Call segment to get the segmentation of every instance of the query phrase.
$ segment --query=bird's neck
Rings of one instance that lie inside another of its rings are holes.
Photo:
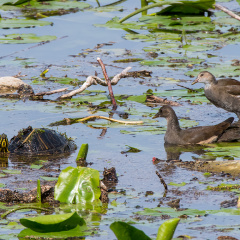
[[[178,119],[175,113],[172,113],[170,117],[167,118],[167,131],[170,132],[179,132],[181,130]]]
[[[217,80],[216,80],[215,76],[212,76],[211,80],[209,84],[217,84]]]

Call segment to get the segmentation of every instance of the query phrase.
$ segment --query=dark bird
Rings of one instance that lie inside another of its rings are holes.
[[[232,112],[236,114],[240,121],[240,82],[234,79],[229,78],[223,79],[221,79],[217,81],[214,75],[207,71],[202,71],[204,72],[200,72],[196,79],[192,84],[198,83],[204,83],[205,85],[204,90],[206,98],[217,107],[225,109],[227,111]]]
[[[226,129],[230,126],[234,119],[235,118],[231,117],[224,121],[216,125],[206,126],[202,126],[185,129],[181,129],[179,123],[178,119],[175,112],[170,106],[166,105],[162,107],[161,107],[158,112],[153,118],[162,117],[166,118],[167,120],[167,130],[164,137],[165,143],[172,144],[180,145],[195,144],[205,144],[215,142],[223,135]]]

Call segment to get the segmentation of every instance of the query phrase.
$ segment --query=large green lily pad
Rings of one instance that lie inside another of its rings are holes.
[[[162,66],[172,68],[176,68],[174,67],[181,68],[186,68],[190,65],[197,64],[201,63],[203,60],[198,58],[177,57],[173,58],[174,57],[161,57],[161,58],[154,60],[145,60],[141,62],[142,65],[157,66]]]
[[[208,99],[206,98],[204,94],[204,90],[202,89],[196,89],[196,93],[195,91],[190,91],[186,89],[177,89],[175,90],[170,90],[154,93],[154,95],[162,97],[177,97],[178,99],[185,100],[189,100],[193,103],[195,104],[198,103],[209,103]]]
[[[186,75],[198,77],[196,76],[202,71],[207,71],[211,72],[214,76],[219,77],[236,77],[240,76],[240,66],[238,65],[234,65],[234,62],[226,62],[222,63],[217,63],[205,68],[197,69],[192,70],[185,73]]]
[[[77,8],[81,9],[86,8],[91,6],[90,4],[83,2],[75,1],[77,0],[69,1],[53,0],[43,2],[43,1],[30,0],[30,1],[23,0],[13,1],[9,0],[4,4],[7,5],[14,5],[19,7],[23,7],[26,9],[32,9],[34,8],[40,10],[51,10],[64,9]]]
[[[34,34],[10,34],[8,35],[3,36],[5,37],[0,37],[0,44],[17,44],[36,43],[40,42],[51,41],[56,39],[56,36],[44,35],[46,36],[38,36]]]
[[[6,29],[13,28],[22,28],[31,27],[42,26],[51,25],[52,23],[47,21],[43,21],[31,19],[21,19],[14,18],[10,19],[0,19],[0,28]]]

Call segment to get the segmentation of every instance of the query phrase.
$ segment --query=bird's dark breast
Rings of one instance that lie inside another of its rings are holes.
[[[205,95],[210,102],[216,106],[220,108],[222,108],[226,110],[232,112],[233,110],[231,109],[235,108],[234,105],[234,100],[236,97],[229,94],[225,92],[224,87],[222,87],[216,88],[213,87],[205,89]],[[239,102],[240,104],[240,100],[239,98]]]

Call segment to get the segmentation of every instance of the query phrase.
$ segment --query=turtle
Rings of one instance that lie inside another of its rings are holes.
[[[9,142],[6,134],[0,135],[0,152],[13,154],[36,155],[50,155],[71,152],[76,149],[76,144],[70,139],[66,137],[66,135],[60,133],[54,130],[46,128],[33,128],[30,126],[26,128],[19,131],[17,135],[12,138]]]

